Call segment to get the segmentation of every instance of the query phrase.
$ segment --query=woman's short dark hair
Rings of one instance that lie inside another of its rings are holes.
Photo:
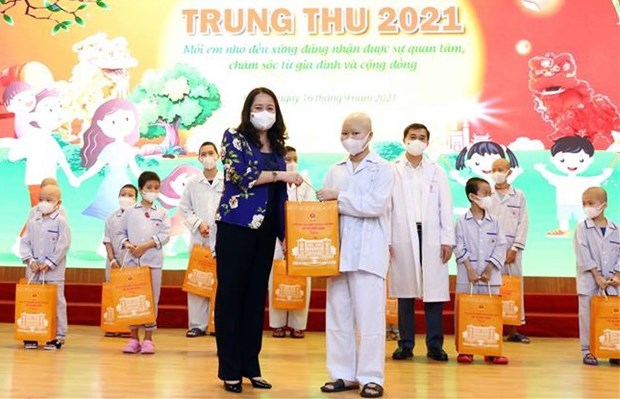
[[[267,134],[272,150],[279,155],[285,155],[285,140],[288,138],[286,128],[278,101],[274,92],[267,88],[263,87],[259,87],[252,90],[246,97],[241,114],[241,122],[237,129],[237,131],[244,135],[251,143],[258,147],[262,146],[261,145],[257,131],[250,121],[251,113],[251,107],[257,94],[264,94],[268,95],[274,100],[276,115],[276,120],[273,126],[269,129]]]

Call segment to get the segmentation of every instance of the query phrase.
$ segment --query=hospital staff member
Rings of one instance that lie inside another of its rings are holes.
[[[394,179],[391,166],[368,148],[373,135],[371,120],[367,114],[353,113],[345,119],[341,130],[340,139],[349,156],[344,160],[331,167],[325,179],[324,187],[316,194],[321,201],[337,200],[340,217],[340,275],[329,279],[327,285],[326,329],[327,347],[327,366],[332,379],[321,387],[321,391],[328,393],[361,388],[361,397],[382,397],[383,391],[385,358],[385,280],[389,261],[388,246],[388,212]]]
[[[452,255],[455,239],[452,217],[452,201],[448,181],[444,170],[429,159],[424,158],[423,153],[429,143],[430,133],[425,125],[414,123],[405,128],[403,134],[403,142],[406,148],[406,154],[394,163],[395,177],[395,185],[392,197],[391,220],[392,229],[391,240],[391,263],[389,285],[389,296],[398,298],[399,345],[391,357],[396,360],[402,360],[413,357],[413,350],[415,343],[414,303],[416,297],[423,300],[427,330],[426,335],[427,357],[437,361],[447,361],[448,357],[443,348],[443,303],[449,301],[449,276],[447,263]]]

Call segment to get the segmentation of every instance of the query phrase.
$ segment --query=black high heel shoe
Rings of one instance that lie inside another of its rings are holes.
[[[272,388],[272,384],[271,384],[267,381],[261,378],[256,378],[258,379],[251,378],[250,380],[253,388],[262,389],[270,389]]]
[[[230,383],[224,382],[224,389],[229,392],[236,393],[241,393],[242,391],[242,384],[240,380],[239,382],[235,383]]]

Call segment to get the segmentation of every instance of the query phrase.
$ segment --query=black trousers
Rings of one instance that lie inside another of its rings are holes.
[[[426,327],[426,343],[427,349],[442,349],[444,339],[443,332],[443,302],[424,302],[424,308]],[[415,345],[415,316],[414,312],[415,298],[398,298],[398,309],[399,331],[400,336],[399,345],[400,346],[412,349]],[[422,231],[421,224],[418,224],[417,229],[419,240],[419,245],[420,263],[422,263]]]
[[[219,364],[218,377],[223,380],[239,380],[243,377],[251,378],[261,376],[260,366],[258,357],[261,349],[266,292],[274,255],[276,235],[276,218],[268,215],[259,229],[252,229],[225,223],[218,223],[216,247],[218,284],[215,305],[215,329]]]

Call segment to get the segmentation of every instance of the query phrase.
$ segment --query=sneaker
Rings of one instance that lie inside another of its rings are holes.
[[[503,365],[508,364],[508,360],[506,357],[502,356],[485,356],[484,358],[485,362],[493,363],[494,364]]]
[[[46,350],[57,350],[61,349],[61,348],[64,343],[64,341],[59,339],[54,339],[56,340],[53,340],[46,342],[43,349]]]
[[[23,341],[24,345],[24,349],[33,350],[39,349],[38,348],[38,342],[36,341]]]
[[[142,345],[140,353],[143,354],[155,354],[155,348],[154,343],[150,340],[144,340],[142,343]]]
[[[141,351],[141,346],[139,341],[135,339],[130,339],[130,340],[125,346],[122,351],[124,353],[131,354],[140,353]]]
[[[459,354],[457,358],[457,362],[460,363],[472,363],[474,359],[473,355],[463,354]]]
[[[612,365],[620,365],[620,359],[615,358],[611,358],[610,360],[609,358],[609,363]]]

